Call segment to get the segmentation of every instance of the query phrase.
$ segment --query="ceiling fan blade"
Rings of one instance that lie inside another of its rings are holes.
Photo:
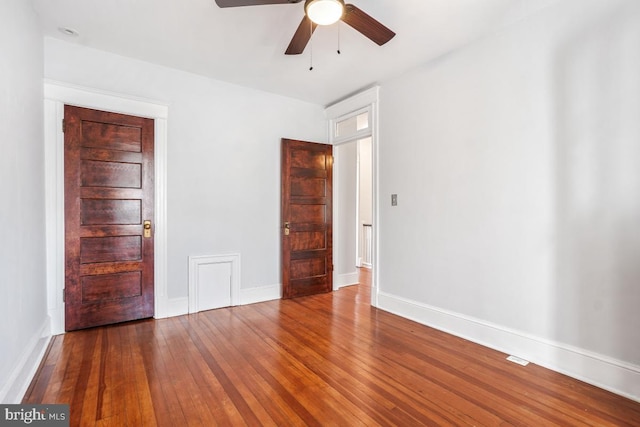
[[[380,46],[386,43],[394,37],[395,33],[363,11],[352,4],[345,4],[345,12],[341,20],[346,23]]]
[[[221,8],[234,7],[249,6],[264,5],[279,4],[298,3],[303,0],[215,0],[216,4]]]
[[[285,52],[286,55],[294,55],[301,54],[304,50],[317,26],[317,24],[311,22],[305,14],[299,26],[291,40],[290,44]]]

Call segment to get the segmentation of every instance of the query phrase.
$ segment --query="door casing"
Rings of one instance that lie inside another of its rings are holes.
[[[154,147],[155,169],[154,173],[155,185],[154,198],[155,246],[154,261],[155,318],[168,317],[169,303],[167,296],[167,262],[166,219],[167,215],[166,192],[167,132],[168,106],[157,102],[131,98],[125,95],[94,90],[50,81],[44,83],[45,143],[45,186],[47,285],[47,307],[51,323],[50,327],[52,335],[64,333],[64,307],[63,296],[65,267],[64,262],[64,137],[62,130],[62,122],[65,104],[124,114],[140,116],[154,119]]]
[[[379,121],[378,117],[379,109],[379,86],[374,86],[326,108],[325,115],[329,121],[328,125],[329,143],[335,146],[352,140],[367,136],[371,136],[372,152],[372,256],[373,265],[371,279],[371,306],[378,307],[379,279],[379,259],[378,237],[379,199],[379,184],[378,180],[379,174],[378,149]],[[336,123],[347,116],[363,111],[370,110],[371,130],[362,134],[349,135],[345,138],[337,137],[335,133]],[[333,255],[335,260],[340,257],[339,246],[335,245]],[[339,174],[334,174],[334,187],[340,186],[340,179]],[[334,233],[334,241],[338,241],[341,237],[336,229]],[[334,204],[334,218],[338,215],[337,204]],[[334,278],[334,284],[338,282]],[[339,158],[335,157],[338,163]]]

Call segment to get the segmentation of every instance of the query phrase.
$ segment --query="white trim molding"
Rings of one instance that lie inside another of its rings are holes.
[[[18,359],[18,363],[11,372],[7,381],[0,390],[0,402],[8,404],[20,404],[35,375],[46,352],[52,337],[50,332],[51,328],[49,316],[47,317],[38,332],[32,336],[23,352]]]
[[[189,297],[179,297],[177,298],[173,298],[167,299],[166,317],[173,317],[178,316],[185,315],[189,313]]]
[[[188,286],[189,290],[188,305],[188,313],[196,313],[200,311],[198,302],[199,302],[198,292],[199,286],[199,270],[202,266],[214,264],[223,264],[228,263],[231,267],[231,283],[230,296],[231,306],[239,305],[240,287],[241,282],[240,277],[241,268],[240,267],[240,253],[231,253],[233,254],[211,255],[189,256],[189,280]]]
[[[330,119],[340,117],[352,112],[362,109],[367,106],[378,102],[379,94],[379,86],[373,86],[345,99],[335,103],[326,107],[325,112],[325,116]]]
[[[556,342],[458,313],[431,306],[383,292],[379,292],[379,308],[417,322],[502,352],[506,354],[511,354],[557,372],[564,374],[636,401],[640,402],[640,366],[615,359],[579,348]]]
[[[240,290],[240,304],[244,305],[268,301],[280,299],[282,296],[282,284],[275,284],[271,285],[249,288]]]
[[[347,286],[354,285],[359,283],[359,271],[354,272],[341,274],[336,275],[334,286],[334,289],[338,289]]]
[[[168,106],[159,102],[112,93],[50,80],[44,80],[45,169],[47,280],[48,304],[48,312],[51,319],[51,334],[59,334],[64,332],[64,305],[62,296],[64,287],[64,140],[62,129],[62,119],[64,115],[64,105],[71,105],[155,119],[154,145],[155,192],[154,265],[155,318],[167,317],[167,199],[166,195],[167,187],[167,132]]]

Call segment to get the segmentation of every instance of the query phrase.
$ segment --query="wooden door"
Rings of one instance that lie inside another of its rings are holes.
[[[154,315],[153,250],[153,162],[154,120],[69,106],[65,106],[64,130],[65,208],[65,329],[72,330],[150,317]]]
[[[283,298],[289,298],[327,292],[333,289],[332,277],[333,273],[332,256],[332,168],[333,164],[332,149],[330,145],[282,139],[281,203],[282,227],[282,264]]]

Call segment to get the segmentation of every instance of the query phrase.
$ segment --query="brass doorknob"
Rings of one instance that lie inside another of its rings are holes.
[[[143,237],[146,238],[150,238],[151,236],[151,221],[149,220],[145,220],[143,223]]]

